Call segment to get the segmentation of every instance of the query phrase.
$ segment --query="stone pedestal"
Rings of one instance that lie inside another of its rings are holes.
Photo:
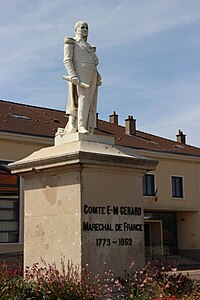
[[[149,170],[155,169],[157,162],[146,158],[137,156],[129,149],[115,146],[113,137],[91,136],[76,133],[67,136],[57,135],[55,142],[56,146],[43,149],[18,162],[11,164],[12,173],[19,173],[24,179],[25,192],[24,196],[25,202],[24,253],[25,266],[30,266],[42,258],[48,263],[56,262],[59,267],[61,258],[72,260],[74,264],[88,264],[93,273],[103,273],[105,269],[111,269],[118,275],[122,275],[124,270],[129,268],[131,261],[135,261],[136,268],[141,268],[144,264],[144,238],[143,215],[142,182],[143,175]]]

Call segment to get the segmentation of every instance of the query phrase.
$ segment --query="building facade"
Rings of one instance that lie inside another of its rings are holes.
[[[143,192],[145,212],[144,217],[145,243],[146,255],[178,254],[198,259],[200,260],[200,235],[199,231],[200,219],[200,149],[186,144],[185,135],[179,130],[176,141],[168,140],[136,129],[136,120],[130,115],[125,121],[125,126],[118,125],[118,115],[114,111],[107,122],[99,119],[94,134],[114,136],[116,145],[126,147],[136,153],[159,161],[156,171],[146,174],[143,179]],[[15,253],[23,252],[23,179],[9,173],[8,163],[21,159],[42,148],[52,146],[57,127],[65,127],[67,120],[65,113],[61,111],[15,103],[7,101],[0,101],[1,114],[0,119],[0,254]]]

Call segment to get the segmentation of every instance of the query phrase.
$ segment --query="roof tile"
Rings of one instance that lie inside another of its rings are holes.
[[[27,105],[3,100],[0,100],[0,132],[7,132],[19,134],[49,137],[54,137],[58,127],[64,128],[67,122],[67,117],[64,111]],[[137,130],[135,135],[127,135],[125,132],[125,127],[117,124],[111,123],[102,120],[98,120],[98,129],[94,129],[96,134],[105,135],[111,135],[115,137],[115,142],[117,145],[139,149],[162,152],[168,152],[176,154],[187,155],[200,156],[200,148],[199,148],[185,144],[181,144],[177,142],[147,133]]]

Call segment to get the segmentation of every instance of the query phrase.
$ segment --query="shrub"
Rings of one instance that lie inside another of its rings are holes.
[[[101,299],[103,295],[108,295],[107,291],[100,281],[99,275],[92,277],[90,272],[87,266],[81,269],[80,267],[74,266],[72,262],[68,261],[67,266],[65,266],[63,261],[61,261],[61,271],[58,270],[55,264],[51,265],[47,265],[44,261],[43,263],[43,267],[40,267],[39,264],[34,264],[32,268],[26,268],[25,275],[26,280],[30,283],[37,285],[37,289],[38,293],[43,295],[43,299],[54,300],[73,300],[78,299],[82,300],[86,299],[90,300],[97,299]]]
[[[194,289],[194,285],[192,280],[186,276],[180,274],[169,272],[170,267],[166,267],[159,265],[153,264],[149,262],[145,266],[141,271],[133,270],[131,275],[126,272],[124,278],[118,280],[121,281],[121,297],[126,300],[130,299],[141,300],[155,299],[172,300],[176,300],[176,296],[180,296],[189,293]],[[135,265],[132,263],[131,268]]]

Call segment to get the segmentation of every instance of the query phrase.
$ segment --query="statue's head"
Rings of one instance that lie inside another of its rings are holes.
[[[88,33],[88,24],[84,21],[78,21],[75,25],[75,31],[76,35],[83,37],[86,37],[87,39]]]

